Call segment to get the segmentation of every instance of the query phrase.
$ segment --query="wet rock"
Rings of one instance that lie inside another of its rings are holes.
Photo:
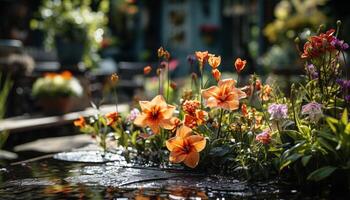
[[[126,164],[124,157],[120,155],[114,153],[108,152],[104,153],[103,151],[97,150],[92,150],[88,151],[80,151],[64,152],[53,155],[55,159],[60,160],[74,162],[94,163],[101,163],[113,161],[117,161],[122,162]]]

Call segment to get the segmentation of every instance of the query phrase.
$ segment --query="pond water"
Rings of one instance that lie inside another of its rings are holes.
[[[300,199],[301,195],[296,189],[289,185],[283,184],[277,181],[250,183],[238,180],[233,177],[227,177],[197,173],[175,169],[164,169],[148,167],[137,167],[128,165],[119,157],[107,156],[109,161],[105,162],[102,160],[88,160],[89,156],[97,158],[100,156],[93,156],[99,152],[72,152],[57,154],[53,157],[47,156],[40,159],[33,159],[26,162],[15,163],[9,166],[0,169],[0,199],[111,199],[136,199],[140,200],[153,199],[267,199]],[[64,161],[64,160],[85,161],[81,162]]]

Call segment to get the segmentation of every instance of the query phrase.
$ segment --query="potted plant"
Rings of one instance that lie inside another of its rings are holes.
[[[86,67],[92,67],[93,65],[98,59],[97,51],[99,50],[103,37],[105,27],[107,23],[107,19],[105,14],[108,10],[109,4],[107,0],[101,0],[96,11],[92,10],[90,1],[86,1],[56,0],[54,1],[48,0],[43,1],[38,13],[38,17],[31,21],[31,28],[36,29],[45,30],[45,47],[50,48],[56,47],[57,56],[61,66],[73,66],[83,61]]]
[[[65,71],[61,73],[47,73],[42,77],[36,80],[34,84],[33,83],[32,95],[38,100],[38,104],[42,107],[45,113],[50,114],[59,114],[66,113],[72,110],[73,101],[74,97],[81,97],[83,93],[83,89],[81,85],[78,80],[74,77],[72,75],[69,71]]]

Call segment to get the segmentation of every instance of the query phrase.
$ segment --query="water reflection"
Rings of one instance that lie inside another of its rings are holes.
[[[190,199],[199,200],[207,200],[208,198],[208,197],[205,192],[200,190],[198,191],[190,188],[178,187],[176,188],[170,188],[169,191],[170,189],[169,199],[176,200]]]
[[[50,158],[46,159],[7,167],[0,171],[0,199],[31,199],[35,198],[44,199],[116,199],[120,200],[125,199],[148,200],[172,200],[193,199],[197,200],[218,199],[294,199],[299,195],[295,188],[288,186],[284,186],[277,182],[254,184],[239,181],[231,177],[212,176],[203,174],[184,173],[178,171],[153,168],[132,168],[112,162],[108,163],[81,163],[60,161]]]

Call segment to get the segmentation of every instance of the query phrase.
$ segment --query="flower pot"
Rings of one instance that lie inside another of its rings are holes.
[[[71,97],[41,97],[38,101],[39,106],[42,108],[44,113],[49,115],[64,114],[69,112],[72,111],[73,106],[73,102]]]
[[[82,61],[84,50],[84,42],[80,41],[76,41],[68,39],[61,37],[56,37],[55,40],[56,49],[57,53],[58,61],[59,61],[61,66],[74,66],[78,64],[78,63]]]

